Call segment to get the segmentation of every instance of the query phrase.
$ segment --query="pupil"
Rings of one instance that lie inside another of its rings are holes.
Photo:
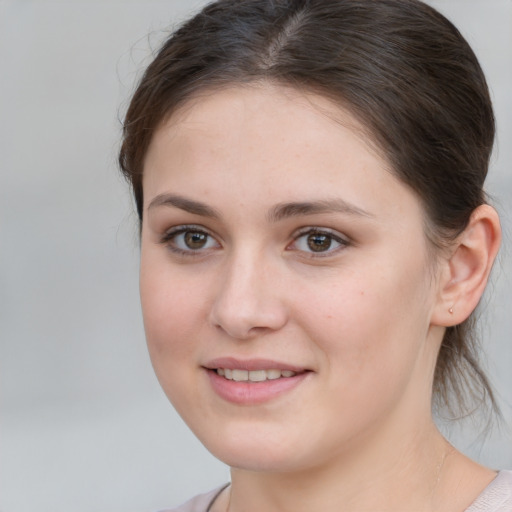
[[[203,247],[206,243],[207,239],[207,235],[202,233],[194,232],[187,232],[185,235],[185,242],[188,247],[192,249],[198,249]]]
[[[329,235],[319,234],[313,234],[309,236],[307,240],[309,248],[313,251],[318,252],[324,251],[330,248],[331,244],[331,238]]]

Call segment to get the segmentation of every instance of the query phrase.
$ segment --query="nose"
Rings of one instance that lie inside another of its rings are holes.
[[[210,320],[217,328],[221,329],[231,337],[242,340],[279,330],[286,324],[288,317],[283,295],[284,287],[278,271],[272,270],[271,265],[262,258],[251,255],[246,255],[234,258],[226,265],[223,273],[219,277],[219,285],[218,292],[213,302],[210,315]]]

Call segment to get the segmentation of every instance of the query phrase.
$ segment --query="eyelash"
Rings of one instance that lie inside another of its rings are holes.
[[[207,236],[208,240],[215,239],[207,230],[195,225],[182,225],[171,229],[163,235],[160,241],[163,244],[173,253],[189,257],[195,257],[204,255],[205,251],[212,248],[201,249],[195,250],[190,248],[188,249],[183,249],[176,246],[175,239],[180,235],[187,233],[192,233]]]
[[[328,257],[351,245],[351,242],[337,233],[327,229],[315,227],[305,227],[298,231],[294,236],[293,240],[285,249],[307,254],[309,258],[323,258]],[[171,229],[164,234],[160,241],[163,244],[173,253],[189,257],[196,257],[201,256],[213,247],[199,248],[195,250],[191,248],[185,249],[177,247],[175,241],[178,236],[187,233],[203,235],[207,238],[206,244],[211,240],[215,240],[216,244],[220,247],[216,240],[208,231],[201,227],[196,225],[182,225]],[[309,251],[301,249],[293,249],[292,246],[297,244],[301,239],[312,235],[328,237],[330,243],[326,251]],[[332,241],[339,245],[331,250]]]
[[[299,240],[304,237],[308,237],[314,235],[321,236],[325,236],[329,238],[331,242],[334,241],[339,246],[331,250],[330,245],[326,251],[320,251],[316,252],[312,250],[310,251],[306,251],[299,249],[296,250],[307,254],[309,258],[323,258],[332,256],[347,247],[351,245],[351,241],[337,233],[325,228],[311,227],[307,227],[301,229],[294,237],[293,241],[289,246],[296,245]]]

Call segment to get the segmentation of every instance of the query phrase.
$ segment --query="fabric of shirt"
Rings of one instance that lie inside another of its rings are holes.
[[[500,471],[494,480],[490,483],[473,503],[465,512],[512,512],[512,471]]]
[[[494,480],[490,483],[470,506],[464,512],[512,512],[512,471],[500,471]],[[213,503],[219,495],[229,484],[227,484],[208,493],[198,495],[177,508],[165,510],[160,512],[208,512]]]

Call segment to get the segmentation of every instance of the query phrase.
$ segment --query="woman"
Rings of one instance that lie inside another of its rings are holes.
[[[446,511],[512,511],[512,473],[484,468],[449,446],[432,421],[432,404],[468,411],[476,395],[494,401],[471,342],[472,314],[485,288],[501,239],[498,215],[485,201],[483,187],[494,137],[494,118],[485,79],[473,52],[452,24],[431,8],[416,0],[221,0],[210,5],[169,38],[143,76],[126,115],[120,163],[133,188],[141,225],[141,298],[148,345],[155,371],[166,394],[195,434],[215,456],[231,466],[231,485],[185,503],[181,511]]]

